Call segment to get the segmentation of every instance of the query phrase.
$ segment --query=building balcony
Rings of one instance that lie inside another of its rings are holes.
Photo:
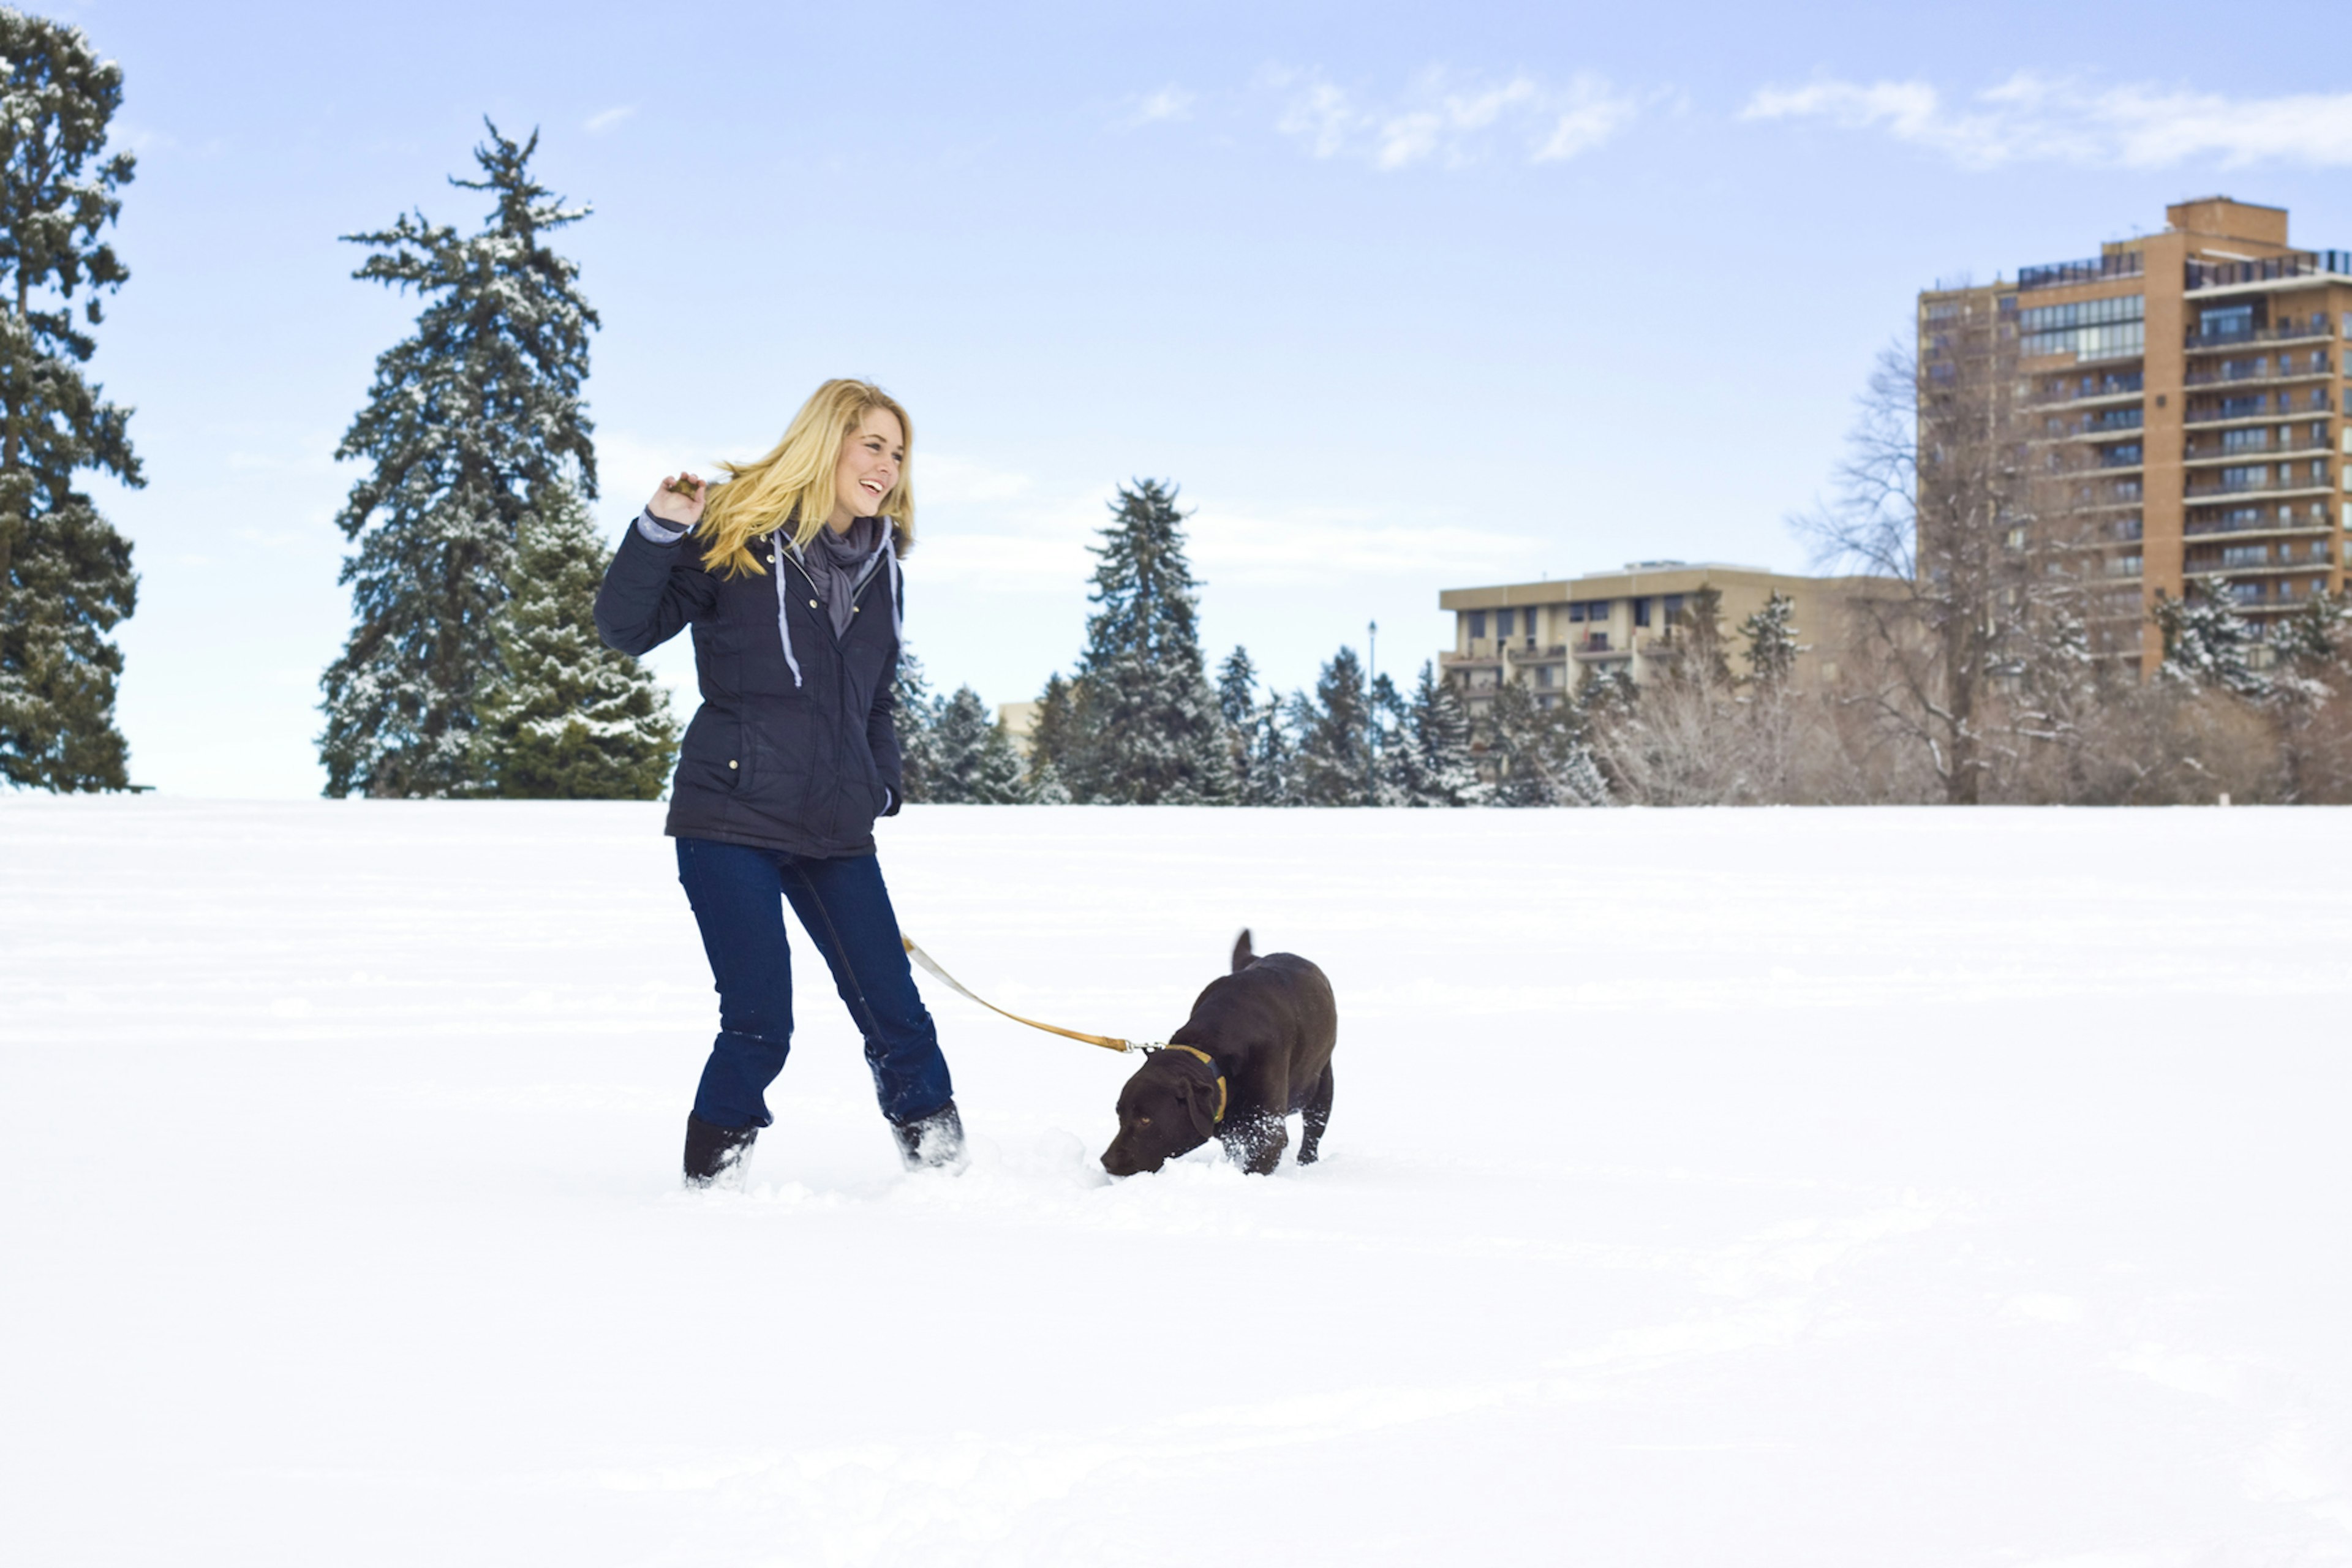
[[[2144,371],[2095,373],[2078,376],[2049,377],[2028,398],[2029,406],[2079,406],[2088,409],[2138,402],[2144,397],[2145,381]]]
[[[2074,427],[2045,432],[2043,436],[2035,438],[2035,444],[2074,446],[2137,438],[2144,434],[2144,425],[2136,417],[2127,423],[2079,425]]]
[[[2187,334],[2185,347],[2189,353],[2221,352],[2253,344],[2325,343],[2333,340],[2335,334],[2325,319],[2314,323],[2252,328],[2240,331],[2206,333],[2194,331]]]
[[[2297,568],[2291,576],[2252,576],[2241,571],[2189,571],[2183,575],[2189,580],[2225,579],[2234,591],[2231,596],[2236,608],[2246,613],[2291,611],[2313,598],[2313,591],[2299,580],[2314,576],[2325,582],[2328,574],[2325,565],[2317,569]]]
[[[2315,558],[2307,555],[2298,559],[2279,559],[2266,555],[2260,559],[2225,562],[2218,558],[2190,559],[2184,565],[2184,575],[2198,576],[2252,574],[2276,575],[2285,574],[2326,573],[2335,564],[2326,552]]]
[[[2254,289],[2269,284],[2329,277],[2352,278],[2352,253],[2341,250],[2292,251],[2282,256],[2238,261],[2190,261],[2186,264],[2185,289],[2191,292]]]
[[[2332,489],[2326,474],[2315,479],[2300,473],[2294,476],[2232,485],[2190,485],[2184,490],[2184,500],[2190,504],[2226,501],[2247,497],[2284,498],[2331,494]]]
[[[2214,444],[2190,440],[2183,456],[2183,467],[2199,468],[2239,462],[2257,462],[2266,459],[2306,458],[2332,454],[2333,448],[2324,431],[2315,436],[2306,427],[2291,436],[2286,442],[2246,445],[2222,451]]]
[[[2183,425],[2193,427],[2216,426],[2232,424],[2273,422],[2308,416],[2324,416],[2334,411],[2336,405],[2331,389],[2321,389],[2316,401],[2307,397],[2290,404],[2274,405],[2270,397],[2260,395],[2246,399],[2230,401],[2247,403],[2255,406],[2232,408],[2226,404],[2217,404],[2201,408],[2192,407],[2184,411]]]
[[[2141,276],[2145,253],[2137,249],[2076,260],[2020,268],[2016,285],[2021,292]]]
[[[2323,353],[2320,364],[2302,368],[2292,365],[2281,366],[2268,355],[2242,364],[2229,362],[2205,368],[2189,368],[2183,376],[2185,386],[2231,384],[2252,387],[2332,378],[2332,372]]]
[[[1630,650],[1621,647],[1612,647],[1611,638],[1605,634],[1591,634],[1569,645],[1573,658],[1580,661],[1626,658]]]
[[[2208,515],[2190,518],[2183,526],[2184,537],[2223,535],[2252,536],[2327,534],[2334,532],[2334,525],[2324,519],[2317,521],[2281,521],[2272,518],[2252,521],[2234,521],[2222,515]]]

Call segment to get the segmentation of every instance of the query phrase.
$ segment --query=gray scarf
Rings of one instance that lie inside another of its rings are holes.
[[[821,528],[797,558],[824,601],[833,630],[838,636],[845,633],[853,613],[853,593],[863,570],[882,542],[887,524],[879,516],[856,519],[848,529],[838,534],[829,528]]]
[[[895,624],[899,615],[900,595],[896,554],[891,551],[888,523],[879,517],[858,518],[848,530],[837,535],[829,528],[820,529],[806,550],[791,552],[824,603],[830,624],[836,637],[845,636],[855,608],[855,593],[868,563],[885,554],[893,575],[891,596]],[[781,541],[775,574],[778,605],[778,624],[783,654],[797,688],[803,682],[802,671],[792,643],[787,596],[793,590],[782,555],[792,548]]]

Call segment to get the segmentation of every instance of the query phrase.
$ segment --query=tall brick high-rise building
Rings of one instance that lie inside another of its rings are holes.
[[[2043,443],[2072,447],[2080,516],[2099,543],[2095,570],[2113,582],[2114,646],[2137,650],[2145,669],[2162,657],[2152,632],[2131,630],[2158,594],[2179,597],[2195,578],[2225,577],[2244,611],[2259,623],[2343,583],[2345,545],[2352,531],[2352,424],[2344,419],[2346,351],[2352,348],[2352,252],[2292,248],[2286,211],[2215,196],[2169,205],[2162,232],[2105,245],[2097,258],[2021,268],[2013,283],[1922,292],[1918,308],[1923,350],[1955,308],[1992,308],[2013,321],[2028,411]]]

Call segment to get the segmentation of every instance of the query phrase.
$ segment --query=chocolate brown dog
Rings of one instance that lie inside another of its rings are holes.
[[[1297,1159],[1301,1165],[1315,1162],[1333,1101],[1332,1056],[1336,1041],[1336,1004],[1328,980],[1317,965],[1293,954],[1254,955],[1250,931],[1243,931],[1233,952],[1233,973],[1212,982],[1197,997],[1189,1018],[1124,1086],[1118,1103],[1119,1131],[1100,1160],[1114,1177],[1152,1171],[1215,1136],[1249,1173],[1271,1173],[1287,1144],[1286,1114],[1302,1110],[1304,1130]]]

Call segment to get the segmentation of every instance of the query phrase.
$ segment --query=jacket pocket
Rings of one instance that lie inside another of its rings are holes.
[[[678,773],[680,780],[705,788],[731,793],[740,790],[749,782],[752,760],[745,742],[745,727],[737,720],[704,710],[695,715],[681,746]]]

